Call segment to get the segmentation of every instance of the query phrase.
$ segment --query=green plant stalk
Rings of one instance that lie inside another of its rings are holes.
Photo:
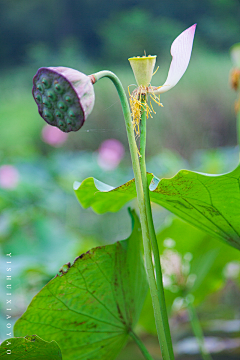
[[[153,360],[153,359],[149,353],[145,346],[135,333],[132,331],[130,331],[130,335],[134,340],[138,346],[146,360]]]
[[[188,311],[191,324],[193,331],[198,343],[199,349],[201,353],[203,360],[212,360],[212,358],[210,354],[208,352],[205,347],[204,338],[204,336],[201,325],[200,323],[195,309],[191,302],[187,301],[185,301]]]
[[[240,150],[240,110],[238,111],[237,112],[237,134],[238,140],[239,152]],[[240,98],[239,101],[240,103]]]
[[[165,337],[171,357],[174,358],[171,336],[169,325],[166,305],[163,285],[162,272],[159,253],[159,250],[153,221],[151,205],[149,193],[149,188],[147,179],[146,164],[145,158],[146,144],[146,132],[147,134],[146,125],[146,111],[142,110],[141,114],[140,133],[140,167],[143,185],[147,215],[149,229],[150,235],[153,254],[155,269],[155,275],[157,284],[158,296],[160,304],[161,314],[161,318],[162,324],[164,328]],[[143,102],[143,109],[144,107],[144,100]]]
[[[158,291],[155,276],[154,268],[152,260],[152,256],[150,236],[148,224],[147,212],[143,186],[136,142],[129,106],[126,94],[120,81],[116,75],[109,71],[105,70],[91,75],[96,81],[104,77],[109,78],[114,84],[119,95],[125,120],[126,127],[131,157],[135,180],[139,208],[143,239],[144,251],[146,265],[146,269],[152,300],[154,312],[156,327],[163,360],[174,360],[171,349],[169,349],[169,338],[166,342],[166,337],[169,334],[165,334],[165,328],[163,324],[160,306],[160,302],[158,296]]]

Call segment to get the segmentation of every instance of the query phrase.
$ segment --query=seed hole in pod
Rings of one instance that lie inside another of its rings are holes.
[[[62,121],[58,121],[58,125],[60,128],[64,128],[64,123]]]
[[[55,93],[51,90],[50,89],[47,93],[47,95],[52,101],[56,101],[57,98]]]
[[[37,86],[36,86],[38,90],[42,93],[43,93],[43,88],[42,84],[37,84]]]
[[[71,118],[75,118],[76,117],[73,111],[71,110],[69,110],[68,113],[70,117]]]
[[[62,86],[57,82],[55,82],[54,87],[55,91],[60,94],[63,93],[64,90]]]
[[[42,78],[42,83],[47,90],[50,86],[50,80],[49,82],[46,78]]]
[[[72,125],[72,123],[71,119],[67,118],[66,117],[66,122],[68,125]]]
[[[42,99],[41,100],[41,95],[40,94],[36,94],[35,97],[34,97],[37,102],[40,103]]]
[[[52,104],[51,103],[48,99],[48,98],[44,96],[42,101],[45,106],[49,109],[52,108]]]
[[[70,104],[73,104],[73,99],[68,95],[65,96],[65,101]]]
[[[63,117],[62,113],[60,111],[56,111],[55,113],[56,117],[62,119]]]
[[[44,110],[43,115],[48,121],[49,121],[53,120],[53,115],[51,114],[52,113],[47,110]]]
[[[67,107],[65,103],[61,101],[59,102],[58,103],[58,108],[63,111],[66,111],[67,109]]]

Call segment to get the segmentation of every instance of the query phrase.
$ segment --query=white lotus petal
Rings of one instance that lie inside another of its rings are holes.
[[[154,93],[157,94],[163,93],[169,90],[175,86],[181,78],[185,72],[188,66],[190,60],[192,49],[195,32],[196,24],[195,24],[190,27],[181,33],[173,42],[171,48],[172,61],[171,62],[168,74],[167,79],[163,85],[163,86],[156,90],[154,88]]]

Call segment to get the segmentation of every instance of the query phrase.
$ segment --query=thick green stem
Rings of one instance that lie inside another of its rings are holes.
[[[187,307],[191,324],[193,331],[198,343],[199,349],[201,353],[203,360],[212,360],[212,358],[211,356],[206,349],[204,340],[204,336],[201,325],[200,323],[195,309],[191,302],[186,300],[185,302]]]
[[[113,73],[107,70],[103,70],[92,75],[95,79],[97,81],[104,77],[109,78],[114,84],[117,90],[120,100],[125,120],[126,127],[129,145],[134,174],[135,175],[136,187],[138,183],[139,192],[141,193],[140,187],[141,183],[141,175],[140,171],[138,158],[137,147],[135,140],[133,126],[132,128],[131,116],[127,98],[125,92],[121,83],[117,76]],[[142,199],[141,204],[142,209],[142,202],[144,202],[144,199]]]
[[[146,142],[146,111],[143,110],[141,115],[140,136],[140,166],[142,178],[145,200],[149,230],[155,266],[155,275],[157,284],[158,296],[160,304],[161,314],[161,320],[163,328],[164,328],[165,340],[167,344],[170,358],[174,359],[173,349],[172,344],[171,335],[169,325],[166,305],[164,293],[162,274],[158,245],[153,221],[152,212],[149,193],[149,188],[147,179],[146,164],[145,158]]]
[[[128,139],[134,174],[136,187],[137,196],[140,214],[140,218],[142,230],[144,250],[146,268],[153,305],[155,319],[158,336],[163,360],[174,360],[171,348],[169,350],[169,339],[166,340],[165,328],[163,325],[163,321],[160,306],[160,300],[158,296],[158,290],[155,278],[154,265],[153,267],[152,256],[150,234],[148,223],[147,211],[146,204],[139,161],[137,145],[136,144],[134,131],[130,111],[126,94],[120,81],[114,73],[107,71],[101,71],[95,74],[91,75],[96,81],[104,77],[108,77],[114,83],[119,95],[124,115]]]
[[[238,142],[239,152],[240,150],[240,109],[237,113],[237,132]],[[240,103],[240,98],[239,101]]]
[[[153,359],[149,353],[145,346],[142,342],[132,330],[129,334],[130,334],[130,335],[134,340],[140,349],[142,353],[145,358],[145,359],[149,360],[153,360]]]

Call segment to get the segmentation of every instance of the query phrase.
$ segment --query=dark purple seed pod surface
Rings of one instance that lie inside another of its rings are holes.
[[[64,132],[76,131],[80,129],[84,123],[84,122],[93,109],[95,97],[92,82],[88,76],[74,69],[63,67],[50,67],[39,69],[33,79],[33,87],[32,91],[34,99],[38,106],[39,115],[49,124],[57,127]]]

